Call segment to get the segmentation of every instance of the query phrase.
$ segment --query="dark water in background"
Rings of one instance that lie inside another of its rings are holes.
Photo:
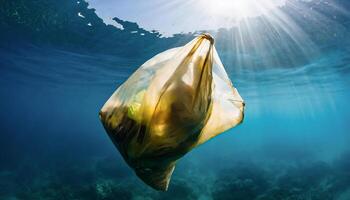
[[[56,4],[50,1],[31,15],[20,7],[30,9],[36,2],[17,0],[2,8],[2,36],[0,54],[0,199],[336,199],[343,200],[350,199],[350,108],[348,104],[350,97],[350,56],[349,19],[346,14],[332,21],[329,27],[339,37],[321,37],[316,40],[317,53],[310,52],[311,56],[299,55],[297,50],[289,53],[282,48],[268,57],[259,57],[263,51],[232,53],[226,45],[230,38],[224,36],[233,30],[222,30],[215,33],[218,52],[232,80],[246,102],[245,120],[243,124],[219,136],[189,153],[178,162],[168,193],[155,192],[143,184],[127,166],[108,138],[98,118],[98,111],[113,92],[135,69],[152,56],[165,49],[184,44],[192,35],[177,35],[172,38],[161,38],[155,33],[148,32],[129,22],[125,22],[123,31],[102,25],[92,11],[82,7],[76,8],[66,0],[65,9],[56,11],[61,19],[74,11],[72,21],[62,23],[61,29],[54,29],[61,22],[55,18],[54,23],[46,18],[33,18],[55,8]],[[75,18],[77,10],[91,14],[90,18],[97,20],[93,30],[77,29],[82,22]],[[129,32],[135,29],[147,33],[146,37],[136,36]],[[337,1],[346,11],[350,5],[344,1]],[[313,33],[322,32],[316,25],[310,26]],[[13,17],[13,8],[18,11],[20,17]],[[67,31],[66,36],[58,37],[62,30]]]

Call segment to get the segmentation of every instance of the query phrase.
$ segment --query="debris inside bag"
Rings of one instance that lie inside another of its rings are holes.
[[[221,133],[241,123],[244,115],[244,102],[238,92],[233,86],[222,64],[214,46],[214,40],[209,34],[202,34],[184,46],[168,50],[157,55],[142,65],[126,82],[121,85],[105,104],[100,112],[100,118],[109,136],[127,163],[144,182],[155,189],[166,191],[177,160],[194,148]]]

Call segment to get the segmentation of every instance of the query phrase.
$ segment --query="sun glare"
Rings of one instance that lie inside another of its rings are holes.
[[[216,1],[210,0],[199,0],[202,8],[204,12],[207,12],[207,14],[224,17],[238,19],[246,18],[264,14],[270,10],[277,8],[285,4],[285,0],[214,0]]]

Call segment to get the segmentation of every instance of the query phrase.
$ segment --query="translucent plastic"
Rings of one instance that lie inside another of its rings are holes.
[[[128,164],[145,183],[158,190],[167,190],[172,173],[175,167],[176,161],[192,149],[213,137],[241,123],[243,119],[244,103],[241,97],[230,81],[215,49],[213,38],[204,33],[182,47],[171,49],[157,55],[145,63],[123,84],[117,90],[104,105],[100,112],[100,118],[108,134]]]

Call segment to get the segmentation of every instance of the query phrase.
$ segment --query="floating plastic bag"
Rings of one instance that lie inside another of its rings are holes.
[[[175,167],[176,161],[192,149],[221,133],[241,123],[243,119],[244,103],[238,92],[233,86],[227,75],[213,44],[213,38],[204,33],[182,47],[171,49],[157,55],[145,63],[123,84],[117,90],[104,105],[100,112],[100,118],[109,136],[129,166],[133,168],[139,178],[152,187],[158,190],[167,190],[172,173]]]

